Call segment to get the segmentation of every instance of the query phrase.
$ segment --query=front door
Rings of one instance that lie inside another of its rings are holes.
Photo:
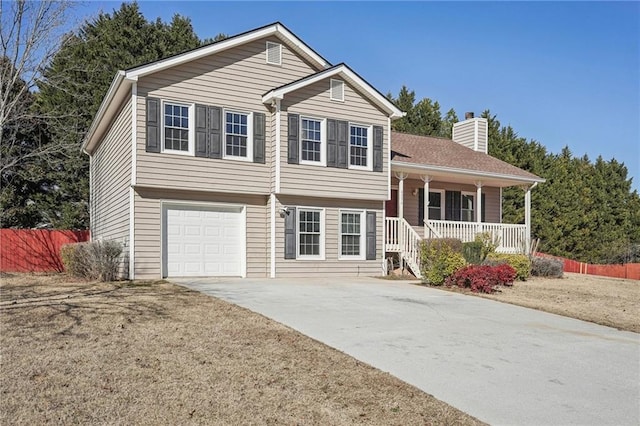
[[[387,201],[386,202],[386,216],[389,217],[397,217],[398,205],[398,190],[396,189],[392,189],[391,192],[391,199]]]

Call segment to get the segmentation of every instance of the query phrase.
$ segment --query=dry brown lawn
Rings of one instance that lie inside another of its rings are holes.
[[[564,278],[556,279],[533,277],[524,282],[516,281],[513,287],[502,287],[500,292],[493,294],[475,294],[482,297],[540,310],[638,333],[640,332],[640,281],[579,274],[565,273]],[[469,294],[473,293],[464,291]]]
[[[73,282],[63,275],[3,275],[0,284],[1,355],[0,372],[0,424],[257,424],[444,424],[481,424],[477,420],[401,381],[275,322],[237,306],[164,282],[140,283],[95,283]]]

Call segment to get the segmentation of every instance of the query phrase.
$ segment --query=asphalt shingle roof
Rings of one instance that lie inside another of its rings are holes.
[[[477,172],[506,175],[521,178],[539,180],[543,180],[535,175],[482,152],[475,151],[449,139],[437,137],[415,135],[393,131],[391,137],[392,142],[391,150],[392,161],[396,161],[408,163],[467,170]]]

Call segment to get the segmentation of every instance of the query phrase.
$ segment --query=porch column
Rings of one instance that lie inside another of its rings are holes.
[[[421,178],[424,184],[424,191],[423,204],[424,202],[423,210],[424,214],[423,223],[421,224],[424,228],[424,238],[427,239],[428,237],[428,233],[426,223],[429,217],[429,209],[428,211],[429,203],[429,185],[432,178],[428,175],[422,175]]]
[[[475,181],[476,191],[476,222],[478,225],[478,232],[482,232],[482,192],[481,190],[483,185],[481,181]]]
[[[396,172],[395,175],[399,182],[398,187],[398,218],[400,222],[404,218],[404,181],[408,176],[408,174],[403,172]],[[398,223],[398,242],[400,246],[399,261],[400,270],[404,271],[405,266],[403,257],[405,250],[405,244],[404,242],[405,238],[403,230],[404,229],[401,223]]]
[[[531,190],[533,186],[529,187],[525,187],[525,220],[525,234],[526,232],[525,244],[526,254],[529,254],[530,250],[531,230]]]
[[[396,172],[395,175],[399,182],[398,189],[398,218],[404,218],[404,181],[408,176],[408,174],[403,172]]]

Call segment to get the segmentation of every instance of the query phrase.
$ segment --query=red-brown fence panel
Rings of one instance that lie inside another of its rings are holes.
[[[553,258],[563,261],[564,267],[564,272],[605,276],[617,278],[625,278],[629,279],[640,280],[640,263],[616,264],[591,264],[580,262],[573,260],[541,253],[537,253],[537,256]]]
[[[60,255],[60,249],[64,244],[88,241],[91,233],[87,230],[80,231],[62,230],[38,230],[16,229],[0,229],[0,271],[5,272],[60,272],[64,270]]]

